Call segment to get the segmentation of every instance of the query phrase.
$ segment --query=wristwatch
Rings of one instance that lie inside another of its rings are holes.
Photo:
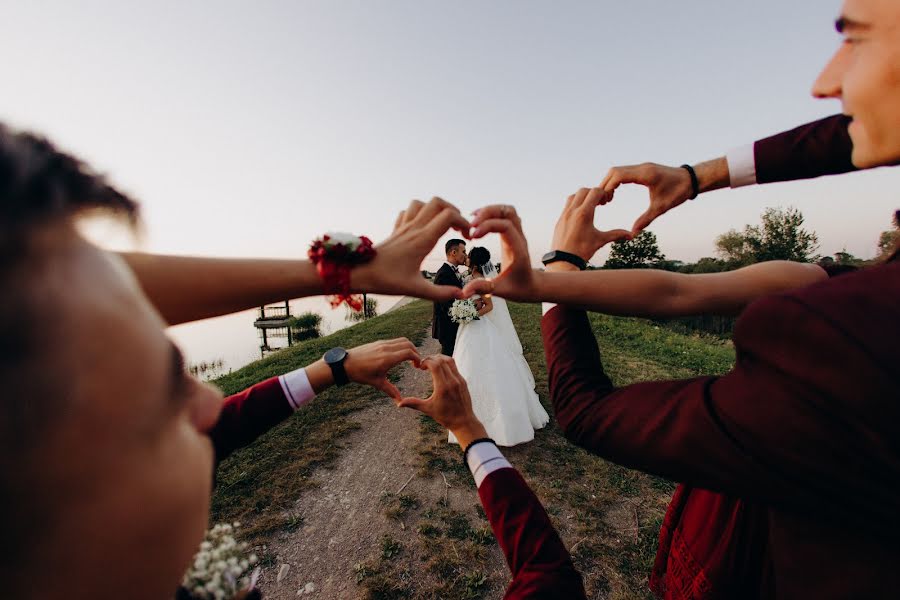
[[[348,352],[343,348],[339,347],[335,347],[326,352],[323,358],[325,362],[331,369],[334,379],[335,385],[340,386],[350,383],[344,366],[344,362],[348,356]]]
[[[579,268],[579,270],[586,270],[587,266],[587,262],[579,256],[571,253],[560,250],[554,250],[545,254],[542,258],[542,263],[545,265],[560,261],[567,262]]]

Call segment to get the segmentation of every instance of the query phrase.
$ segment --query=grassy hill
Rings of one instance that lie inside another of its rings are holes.
[[[521,470],[546,507],[584,577],[589,597],[620,598],[647,598],[646,578],[654,557],[659,526],[674,485],[667,481],[620,467],[571,446],[553,421],[531,443],[504,451],[514,466]],[[380,394],[356,385],[327,391],[316,402],[223,463],[218,471],[218,485],[213,500],[212,522],[240,520],[255,540],[264,540],[267,533],[299,527],[301,517],[284,517],[294,500],[303,492],[315,467],[332,462],[341,452],[341,437],[356,428],[351,413],[384,400]],[[713,337],[679,334],[645,320],[592,315],[591,324],[600,341],[607,371],[618,386],[649,379],[686,377],[724,372],[732,366],[734,355],[730,342]],[[406,582],[400,586],[389,559],[362,568],[361,591],[371,598],[481,597],[486,591],[499,589],[493,582],[479,580],[472,558],[482,555],[479,547],[493,543],[483,521],[473,526],[453,523],[453,515],[443,515],[440,505],[408,513],[409,523],[420,535],[423,566],[446,582],[428,590],[424,583]],[[349,347],[378,339],[403,336],[420,342],[431,319],[431,304],[416,302],[325,338],[307,341],[250,365],[216,381],[228,394],[266,378],[310,363],[335,344]],[[446,445],[446,432],[423,416],[418,451],[421,462],[420,476],[449,477],[453,485],[471,486],[476,503],[471,477],[461,464],[458,449]],[[509,308],[536,380],[537,391],[547,408],[547,378],[539,327],[540,307],[512,303]],[[419,498],[391,498],[400,512],[419,504]]]

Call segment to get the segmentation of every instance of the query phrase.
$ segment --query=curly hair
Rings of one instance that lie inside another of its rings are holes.
[[[468,254],[472,267],[478,269],[479,273],[484,274],[483,266],[490,263],[491,257],[490,253],[485,247],[474,247]]]

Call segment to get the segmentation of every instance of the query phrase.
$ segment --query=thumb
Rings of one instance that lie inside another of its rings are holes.
[[[402,396],[398,388],[386,379],[382,379],[375,382],[372,386],[388,394],[396,402],[401,400]]]
[[[476,279],[471,281],[463,288],[462,292],[463,298],[468,298],[475,294],[488,294],[493,292],[494,284],[492,280],[482,279]]]
[[[650,208],[639,217],[634,223],[632,228],[631,235],[635,236],[642,232],[646,227],[650,225],[656,216]]]
[[[413,397],[405,397],[407,398],[402,398],[398,401],[397,406],[403,408],[409,408],[423,412],[425,412],[424,408],[427,404],[427,401],[419,398]]]
[[[600,241],[605,245],[611,242],[615,242],[632,239],[633,235],[631,231],[620,229],[614,229],[616,230],[602,231],[598,232]]]

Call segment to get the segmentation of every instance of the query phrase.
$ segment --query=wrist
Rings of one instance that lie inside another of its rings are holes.
[[[460,445],[460,449],[465,449],[474,440],[488,437],[487,433],[483,425],[473,416],[472,419],[454,428],[451,428],[451,432],[453,433]]]
[[[320,359],[306,367],[306,373],[311,386],[316,394],[321,392],[334,384],[334,378],[330,367],[325,363],[324,359]]]
[[[699,163],[693,167],[695,171],[698,179],[700,193],[711,191],[727,187],[730,185],[730,175],[728,163],[726,158],[723,157]]]
[[[551,263],[545,267],[545,270],[549,272],[580,272],[581,270],[576,266],[569,263],[564,262],[560,261],[560,262]]]

